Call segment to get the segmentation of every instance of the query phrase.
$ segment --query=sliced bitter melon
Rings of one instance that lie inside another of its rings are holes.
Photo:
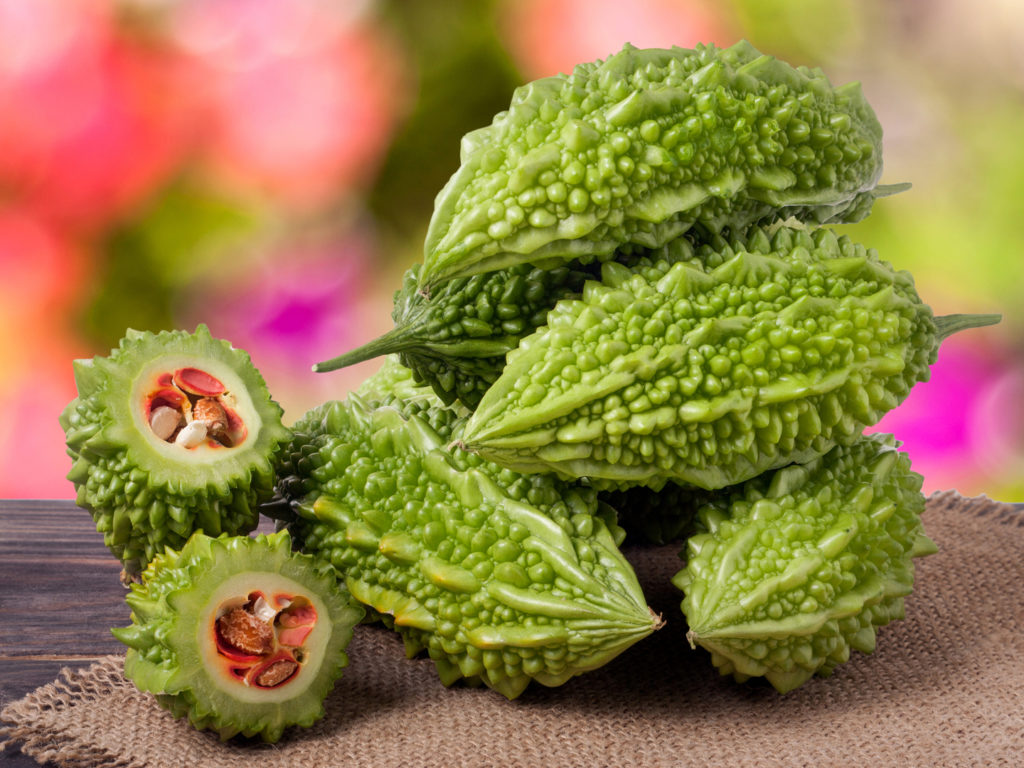
[[[273,461],[278,445],[291,434],[281,423],[282,409],[271,399],[265,383],[246,353],[212,337],[204,324],[192,334],[182,331],[151,333],[130,330],[110,356],[74,361],[78,395],[59,417],[73,465],[68,477],[77,488],[77,503],[91,513],[110,550],[125,564],[125,577],[135,577],[164,546],[178,548],[199,528],[209,535],[249,533],[258,525],[258,505],[272,496],[275,475]]]
[[[180,551],[166,550],[152,561],[126,600],[132,610],[132,626],[111,630],[128,647],[124,673],[142,691],[155,694],[161,705],[178,717],[187,716],[196,728],[216,730],[223,740],[239,734],[275,743],[289,725],[307,727],[324,715],[323,701],[349,661],[344,651],[364,611],[334,579],[327,566],[306,555],[292,552],[289,533],[282,531],[268,536],[212,538],[201,533],[194,534]]]

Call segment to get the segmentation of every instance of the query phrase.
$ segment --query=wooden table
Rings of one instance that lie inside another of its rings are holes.
[[[106,655],[124,653],[125,647],[111,635],[110,628],[128,625],[130,611],[124,601],[126,590],[119,581],[121,566],[104,545],[89,514],[70,501],[0,500],[0,708],[57,678],[62,667],[84,667]],[[11,768],[39,768],[36,762],[16,751],[0,751],[0,763]]]

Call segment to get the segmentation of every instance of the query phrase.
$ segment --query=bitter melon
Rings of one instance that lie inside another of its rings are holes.
[[[442,407],[406,414],[398,401],[374,408],[352,394],[346,401],[325,403],[300,419],[282,465],[279,492],[292,502],[298,519],[289,527],[302,548],[332,563],[353,596],[379,613],[389,616],[411,656],[425,649],[446,686],[461,678],[482,682],[511,699],[519,695],[532,679],[552,687],[610,660],[659,626],[659,619],[648,609],[635,575],[617,547],[621,533],[597,503],[593,489],[574,488],[547,477],[521,475],[493,466],[459,450],[446,450],[455,413]]]
[[[516,347],[520,338],[543,324],[547,312],[558,300],[578,295],[588,274],[566,267],[543,270],[522,265],[488,274],[446,282],[428,298],[419,290],[418,277],[421,265],[415,264],[404,274],[402,289],[395,294],[393,317],[396,326],[383,336],[341,356],[314,366],[314,371],[327,372],[382,355],[397,353],[400,360],[414,372],[417,381],[429,384],[445,403],[450,404],[457,399],[469,408],[475,407],[483,393],[502,371],[507,352]]]
[[[706,531],[689,538],[685,566],[672,581],[685,594],[681,607],[689,625],[688,640],[707,649],[716,668],[740,681],[763,675],[778,691],[786,693],[817,674],[827,676],[849,658],[851,648],[869,654],[876,644],[876,628],[904,616],[904,598],[913,591],[915,558],[937,551],[919,520],[925,505],[921,476],[911,471],[909,455],[898,450],[892,435],[874,434],[848,446],[840,446],[812,462],[775,471],[715,497],[699,510],[699,518]]]
[[[658,491],[642,486],[636,486],[620,491],[606,491],[599,493],[598,500],[615,510],[618,523],[626,533],[625,541],[631,544],[644,544],[663,545],[685,539],[694,532],[697,511],[712,492],[668,483]]]
[[[124,663],[125,675],[142,691],[155,694],[159,703],[176,717],[187,716],[196,728],[215,730],[223,740],[239,734],[276,743],[287,726],[309,726],[324,714],[323,702],[348,662],[345,650],[364,611],[338,583],[329,567],[310,556],[292,552],[289,535],[284,531],[269,535],[212,538],[201,533],[194,534],[180,551],[168,549],[154,558],[126,599],[132,611],[132,625],[112,630],[115,636],[129,647]]]
[[[273,462],[278,445],[291,434],[282,424],[282,410],[271,398],[265,383],[247,353],[213,337],[203,324],[191,335],[184,331],[140,332],[130,330],[109,356],[74,361],[74,371],[78,394],[59,416],[72,466],[68,476],[77,489],[77,503],[90,512],[109,549],[124,563],[126,578],[136,577],[150,560],[166,546],[178,549],[199,528],[209,535],[249,533],[258,526],[258,505],[272,496],[275,475]]]
[[[427,235],[420,284],[428,292],[447,279],[528,263],[539,264],[608,257],[627,243],[655,248],[695,226],[709,234],[791,216],[810,222],[852,222],[867,216],[874,198],[900,190],[902,185],[877,187],[882,168],[882,130],[858,83],[834,88],[820,69],[794,68],[743,41],[723,50],[714,46],[640,50],[628,45],[607,60],[580,64],[569,74],[540,79],[517,89],[507,110],[496,115],[491,125],[465,135],[459,168],[438,195]]]
[[[633,270],[612,262],[602,265],[602,282],[587,282],[580,300],[560,302],[549,314],[548,323],[508,355],[506,369],[485,395],[462,433],[461,445],[500,465],[522,472],[553,471],[566,478],[587,478],[604,490],[644,484],[658,490],[667,480],[708,489],[725,488],[773,468],[818,457],[837,443],[850,443],[906,397],[914,383],[927,379],[941,340],[957,330],[998,322],[994,315],[959,315],[936,318],[917,295],[911,275],[880,260],[876,252],[821,228],[810,230],[781,225],[771,238],[760,226],[732,243],[702,246],[728,258],[714,269],[701,268],[701,249],[692,261],[641,263]]]

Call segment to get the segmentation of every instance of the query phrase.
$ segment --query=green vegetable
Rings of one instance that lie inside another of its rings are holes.
[[[155,334],[130,330],[110,356],[73,362],[78,395],[59,416],[73,464],[68,476],[77,489],[77,503],[90,512],[109,549],[125,564],[124,578],[136,577],[150,560],[166,546],[178,549],[199,528],[209,535],[248,533],[258,526],[258,506],[273,494],[275,452],[290,431],[281,424],[282,409],[271,399],[263,379],[245,352],[234,348],[226,341],[214,339],[202,324],[193,335],[180,330]]]
[[[587,282],[580,301],[561,301],[549,314],[547,325],[523,340],[464,428],[460,444],[487,459],[520,472],[555,472],[566,478],[587,478],[603,489],[645,484],[658,490],[667,480],[712,490],[734,484],[770,469],[815,458],[839,443],[849,443],[906,397],[914,383],[927,379],[941,340],[957,330],[998,322],[993,315],[935,317],[916,294],[910,273],[894,270],[873,251],[828,231],[780,227],[770,240],[764,230],[754,227],[746,240],[706,247],[727,258],[719,267],[703,270],[701,250],[693,261],[642,263],[632,270],[616,263],[603,264],[602,282]]]
[[[625,244],[656,248],[694,226],[711,233],[791,216],[816,223],[857,221],[868,214],[874,199],[904,186],[875,187],[882,170],[882,129],[856,82],[834,89],[820,69],[794,68],[742,42],[732,46],[638,50],[630,45],[606,60],[578,65],[571,75],[557,75],[527,84],[515,91],[509,109],[496,115],[491,125],[470,133],[463,138],[460,167],[438,195],[428,232],[420,286],[428,290],[448,279],[512,266],[607,258]]]
[[[632,544],[644,544],[663,545],[686,538],[694,532],[697,510],[709,496],[709,492],[668,483],[659,492],[643,486],[636,486],[625,490],[599,492],[598,499],[616,511],[618,523],[626,532],[625,542]]]
[[[398,353],[399,359],[415,373],[416,381],[428,383],[445,403],[450,404],[457,399],[468,407],[475,407],[483,393],[498,376],[504,366],[506,353],[516,347],[520,338],[532,332],[544,322],[548,310],[560,299],[578,295],[587,274],[567,267],[544,270],[522,265],[488,274],[448,281],[428,298],[418,288],[419,267],[417,263],[405,273],[402,289],[395,295],[393,318],[396,326],[383,336],[341,356],[314,366],[315,372],[331,371],[382,355]]]
[[[132,626],[111,630],[128,647],[124,673],[142,691],[155,694],[159,703],[178,717],[187,716],[196,728],[215,730],[223,740],[239,734],[275,743],[289,725],[309,726],[324,714],[323,701],[349,661],[344,651],[364,612],[335,580],[330,568],[308,556],[292,552],[287,532],[267,536],[211,538],[201,533],[194,534],[180,551],[168,549],[155,557],[142,576],[142,584],[133,584],[127,601],[132,610]]]
[[[443,407],[405,414],[399,402],[374,408],[352,395],[347,401],[323,404],[297,423],[278,486],[282,496],[292,501],[298,519],[290,526],[302,548],[332,563],[354,597],[378,612],[389,616],[411,655],[426,649],[446,686],[461,678],[480,681],[511,699],[519,695],[532,679],[552,687],[607,662],[661,624],[649,609],[631,568],[616,547],[621,532],[598,504],[594,490],[573,488],[547,477],[521,475],[495,467],[461,451],[446,451],[457,416]]]
[[[762,675],[781,693],[794,689],[816,673],[826,677],[849,657],[851,649],[872,653],[876,642],[876,628],[904,616],[904,598],[913,591],[914,558],[936,552],[935,544],[923,533],[920,517],[925,505],[920,476],[910,470],[910,457],[897,450],[892,436],[875,434],[802,466],[794,465],[755,479],[712,500],[700,510],[699,517],[706,530],[688,540],[686,566],[672,581],[685,595],[681,605],[689,625],[688,640],[709,650],[714,665],[739,681]]]

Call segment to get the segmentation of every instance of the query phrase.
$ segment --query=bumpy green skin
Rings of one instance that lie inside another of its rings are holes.
[[[141,691],[155,694],[159,703],[176,717],[187,716],[195,728],[214,730],[224,740],[240,734],[276,743],[287,726],[307,727],[324,715],[323,701],[349,663],[345,650],[364,611],[338,583],[329,567],[310,556],[292,552],[289,534],[283,531],[269,535],[212,538],[201,533],[194,534],[180,551],[169,549],[156,556],[143,573],[141,583],[132,584],[127,602],[132,611],[132,625],[111,630],[128,648],[125,660],[125,674]],[[248,590],[261,589],[265,578],[284,577],[300,584],[308,595],[315,595],[328,610],[317,619],[329,627],[329,635],[320,652],[306,662],[312,669],[309,679],[283,701],[240,700],[212,681],[214,674],[206,665],[197,641],[209,631],[197,624],[213,592],[224,582],[243,573]]]
[[[904,399],[914,384],[927,378],[942,338],[958,329],[997,322],[996,316],[953,316],[936,319],[916,294],[910,273],[894,270],[873,251],[824,229],[808,231],[783,225],[769,238],[765,230],[753,227],[746,239],[702,247],[722,263],[713,269],[701,268],[702,258],[676,262],[640,263],[631,270],[619,264],[604,263],[602,282],[587,282],[581,300],[560,302],[549,314],[548,324],[521,342],[465,427],[461,445],[492,461],[522,472],[553,471],[566,478],[585,478],[604,489],[644,484],[658,490],[666,481],[708,489],[724,488],[774,468],[819,457],[837,443],[849,443]]]
[[[356,397],[318,407],[298,422],[278,488],[283,496],[292,500],[299,518],[291,529],[304,550],[331,561],[355,598],[391,619],[411,656],[426,649],[446,686],[462,678],[483,683],[511,699],[521,694],[531,679],[552,687],[608,661],[658,627],[660,620],[649,611],[632,569],[617,549],[622,534],[599,506],[591,489],[576,489],[543,476],[524,476],[495,467],[461,451],[446,451],[455,417],[443,407],[406,415],[399,403],[372,408]]]
[[[559,299],[577,296],[589,274],[566,266],[545,270],[522,265],[484,275],[447,281],[428,297],[419,290],[418,279],[421,266],[417,263],[405,273],[402,289],[395,294],[393,317],[396,326],[385,335],[337,358],[316,365],[313,370],[321,372],[331,371],[381,355],[398,353],[402,363],[412,369],[418,382],[429,384],[446,405],[458,401],[472,409],[501,372],[508,352],[516,347],[520,338],[531,333],[544,322],[547,312]]]
[[[855,221],[867,215],[875,197],[898,189],[875,187],[882,169],[881,127],[856,82],[835,89],[819,69],[794,68],[742,42],[732,46],[638,50],[630,45],[606,60],[578,65],[571,75],[558,75],[527,84],[516,91],[508,110],[497,115],[492,124],[463,138],[460,167],[437,197],[426,241],[421,286],[430,287],[452,278],[527,262],[536,264],[574,259],[606,258],[625,243],[655,248],[695,226],[710,234],[788,216],[815,223]]]
[[[672,581],[685,595],[681,606],[689,624],[689,643],[707,648],[714,665],[740,682],[762,675],[783,694],[818,674],[825,677],[849,658],[851,649],[872,653],[876,640],[876,628],[904,616],[904,598],[913,591],[915,558],[936,552],[935,544],[924,534],[920,518],[925,505],[920,476],[910,470],[910,461],[889,435],[874,434],[848,446],[840,446],[808,465],[788,467],[755,479],[714,499],[698,513],[706,531],[688,539],[686,566]]]
[[[658,491],[639,486],[620,491],[605,491],[598,494],[598,500],[615,510],[618,522],[626,533],[625,540],[628,544],[640,544],[663,545],[685,539],[695,532],[697,510],[710,496],[709,492],[668,483]]]
[[[107,547],[124,563],[126,576],[136,576],[163,547],[180,548],[193,532],[200,529],[211,535],[249,533],[258,525],[258,505],[272,496],[275,476],[273,461],[278,446],[291,434],[281,423],[282,409],[271,399],[264,380],[244,351],[233,348],[228,342],[212,338],[206,326],[200,325],[193,335],[183,331],[153,333],[130,331],[109,356],[73,362],[78,395],[64,410],[59,419],[66,435],[66,448],[74,463],[67,477],[76,485],[78,505],[90,512]],[[174,365],[211,363],[227,367],[237,375],[261,423],[248,425],[253,434],[244,446],[223,452],[216,460],[200,463],[175,460],[163,452],[134,416],[133,389],[137,379],[147,367],[164,359],[175,361]]]

